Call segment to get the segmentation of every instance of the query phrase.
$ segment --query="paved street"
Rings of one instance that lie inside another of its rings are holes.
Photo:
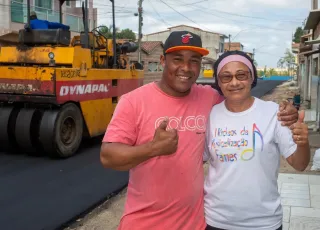
[[[96,204],[107,199],[108,195],[126,185],[128,177],[128,172],[119,172],[103,168],[100,162],[99,156],[100,148],[100,141],[98,138],[91,141],[84,142],[79,154],[72,158],[64,160],[54,160],[43,157],[37,158],[24,155],[11,155],[0,153],[0,185],[1,189],[0,204],[0,230],[48,230],[55,229]]]
[[[252,95],[259,98],[263,96],[269,92],[277,86],[284,82],[285,81],[269,81],[259,80],[259,78],[256,87],[252,89]]]
[[[320,229],[320,175],[310,175],[288,174],[280,174],[278,179],[279,191],[281,195],[282,200],[282,204],[284,208],[284,213],[283,230],[315,230]]]

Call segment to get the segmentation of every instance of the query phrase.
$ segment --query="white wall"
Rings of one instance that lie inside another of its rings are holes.
[[[11,15],[10,7],[11,1],[9,0],[0,0],[0,16],[1,14],[0,23],[0,28],[3,29],[10,29]]]
[[[170,29],[172,30],[168,31],[165,31],[148,35],[145,35],[142,40],[145,41],[161,41],[164,43],[167,38],[172,31],[179,31],[184,30],[189,31],[200,36],[202,40],[202,44],[204,48],[208,49],[210,52],[208,56],[206,56],[217,60],[218,56],[220,39],[220,35],[204,31],[199,30],[194,28],[185,26],[180,26],[182,27],[175,27]]]

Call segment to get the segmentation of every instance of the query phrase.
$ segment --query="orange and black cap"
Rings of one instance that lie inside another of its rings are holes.
[[[201,37],[193,33],[186,31],[173,31],[169,36],[165,42],[164,47],[164,52],[165,54],[176,51],[183,50],[191,50],[199,53],[203,56],[205,56],[209,54],[209,50],[206,49],[202,47],[202,42]]]

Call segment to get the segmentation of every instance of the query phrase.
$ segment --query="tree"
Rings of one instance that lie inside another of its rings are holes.
[[[270,68],[269,71],[268,75],[270,76],[274,76],[276,73],[275,69],[274,68]]]
[[[130,40],[134,41],[136,40],[135,33],[131,30],[127,28],[120,31],[120,29],[118,28],[116,28],[116,38],[119,39],[132,39]],[[99,32],[103,34],[106,38],[110,38],[109,39],[113,37],[113,28],[111,24],[109,27],[108,27],[104,25],[103,24],[99,30]]]
[[[101,33],[107,38],[112,38],[113,36],[113,27],[112,25],[108,25],[110,26],[108,27],[104,25],[101,25],[99,31]],[[116,28],[116,34],[118,29],[119,30],[120,29]]]
[[[284,57],[280,58],[278,62],[278,67],[282,68],[286,65],[288,68],[288,70],[289,76],[291,72],[290,71],[293,66],[293,65],[295,61],[295,57],[293,53],[291,53],[290,49],[287,48],[285,53]]]
[[[303,31],[302,27],[298,27],[298,29],[297,27],[293,38],[293,42],[298,43],[300,43],[301,36],[303,35]]]
[[[258,76],[260,77],[264,76],[264,71],[260,70],[258,72]]]
[[[131,30],[129,29],[124,29],[120,31],[117,35],[118,35],[117,38],[122,39],[129,39],[133,41],[137,40],[136,39],[135,33]]]

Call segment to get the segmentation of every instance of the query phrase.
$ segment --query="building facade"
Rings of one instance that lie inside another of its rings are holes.
[[[27,23],[27,0],[0,0],[0,10],[1,14],[0,27],[0,43],[14,43],[18,41],[18,31],[24,27],[25,23]],[[76,5],[82,2],[80,1],[66,1],[62,7],[62,23],[70,26],[71,36],[77,35],[84,29],[83,22],[82,9]],[[55,0],[30,0],[31,7],[31,11],[35,11],[39,19],[47,20],[53,22],[59,22],[59,1]],[[93,0],[88,0],[88,8],[89,30],[93,29],[97,23],[97,9],[93,7]]]
[[[239,51],[243,51],[244,46],[239,42],[225,42],[224,46],[224,50],[226,51],[230,51],[228,50],[233,51],[237,50]]]
[[[222,34],[214,32],[206,31],[202,30],[202,29],[185,25],[177,25],[179,26],[169,27],[166,31],[162,31],[144,35],[142,40],[145,41],[161,41],[164,43],[165,41],[168,37],[171,32],[176,31],[180,31],[185,30],[191,32],[200,36],[202,40],[202,44],[204,48],[208,49],[211,53],[205,57],[215,60],[219,57],[220,54],[224,52],[224,45],[226,36]]]
[[[141,63],[144,67],[144,84],[150,83],[151,82],[160,80],[162,73],[163,69],[161,64],[160,61],[160,57],[163,53],[163,43],[160,41],[143,41],[141,44]],[[138,51],[136,51],[136,52],[128,54],[130,63],[131,64],[138,62]]]
[[[213,70],[213,64],[224,51],[225,38],[226,40],[227,36],[220,33],[208,31],[203,30],[199,28],[186,25],[177,25],[179,26],[170,27],[166,30],[144,35],[142,39],[144,41],[160,41],[164,44],[171,32],[176,31],[188,31],[192,33],[196,34],[200,36],[202,40],[202,46],[207,49],[211,52],[205,57],[203,57],[201,70],[199,78],[203,78],[203,72],[207,70]]]
[[[252,58],[253,58],[253,53],[244,51],[244,46],[239,42],[225,42],[224,47],[224,51],[242,51],[244,52]]]
[[[304,29],[305,31],[305,35],[301,37],[301,41],[298,56],[299,75],[298,76],[301,95],[305,101],[309,104],[308,108],[309,108],[306,112],[306,121],[316,121],[315,129],[319,129],[320,123],[320,74],[319,70],[320,56],[320,10],[318,7],[317,1],[311,0],[312,9],[309,13]]]

